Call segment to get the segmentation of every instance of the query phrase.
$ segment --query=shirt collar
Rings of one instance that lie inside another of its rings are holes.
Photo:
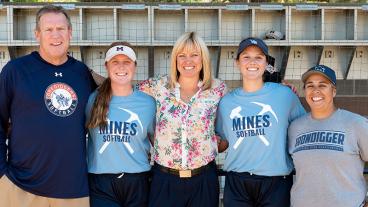
[[[175,85],[174,91],[176,100],[179,101],[181,100],[180,95],[181,97],[180,90],[180,86],[179,82],[176,82]],[[202,80],[199,80],[197,85],[199,89],[197,93],[193,96],[196,97],[198,93],[202,90],[203,82]]]

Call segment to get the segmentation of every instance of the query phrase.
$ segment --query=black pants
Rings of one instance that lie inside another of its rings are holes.
[[[190,178],[180,178],[179,176],[163,172],[154,166],[152,170],[153,176],[149,199],[149,207],[218,207],[219,195],[219,183],[216,168],[216,164],[212,162],[209,167],[201,172],[201,173]]]
[[[225,182],[224,197],[224,206],[227,207],[290,207],[290,190],[292,186],[292,175],[284,176],[264,176],[252,175],[248,173],[244,173],[228,172],[226,176]]]
[[[117,178],[122,174],[89,174],[89,182],[90,206],[93,207],[147,207],[148,203],[149,187],[149,180],[150,172],[145,172],[143,173],[125,173],[121,178]]]

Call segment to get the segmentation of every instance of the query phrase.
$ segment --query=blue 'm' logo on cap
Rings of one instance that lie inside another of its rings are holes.
[[[122,47],[116,47],[116,51],[124,51],[124,48]]]

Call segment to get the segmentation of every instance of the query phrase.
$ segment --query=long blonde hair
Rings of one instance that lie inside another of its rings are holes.
[[[170,80],[169,84],[171,88],[174,88],[179,78],[180,74],[177,69],[177,55],[181,52],[186,49],[198,49],[201,51],[202,61],[202,69],[200,72],[200,79],[203,83],[203,90],[211,88],[212,78],[211,71],[211,67],[210,56],[209,51],[202,38],[198,36],[195,32],[188,32],[179,37],[174,46],[172,52],[171,57]]]
[[[111,81],[109,77],[108,76],[103,82],[97,89],[97,94],[91,110],[91,114],[90,118],[87,122],[86,127],[90,129],[92,128],[99,127],[103,129],[107,128],[107,114],[109,109],[109,105],[112,97]],[[106,56],[106,52],[111,48],[115,46],[122,45],[127,46],[133,49],[134,50],[131,45],[127,42],[113,42],[106,51],[105,54]],[[107,67],[107,63],[105,61],[105,67]],[[137,64],[136,61],[135,64]]]

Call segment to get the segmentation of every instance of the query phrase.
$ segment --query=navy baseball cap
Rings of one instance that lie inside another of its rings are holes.
[[[248,47],[253,45],[256,46],[262,50],[262,51],[265,55],[269,64],[274,64],[275,60],[276,59],[269,55],[268,51],[268,47],[262,39],[250,37],[243,40],[239,43],[239,45],[237,53],[237,59],[239,59],[239,55]]]
[[[336,86],[336,76],[335,71],[328,67],[324,65],[317,65],[311,68],[306,72],[302,75],[302,79],[303,83],[313,74],[319,74],[325,77],[335,86]]]

